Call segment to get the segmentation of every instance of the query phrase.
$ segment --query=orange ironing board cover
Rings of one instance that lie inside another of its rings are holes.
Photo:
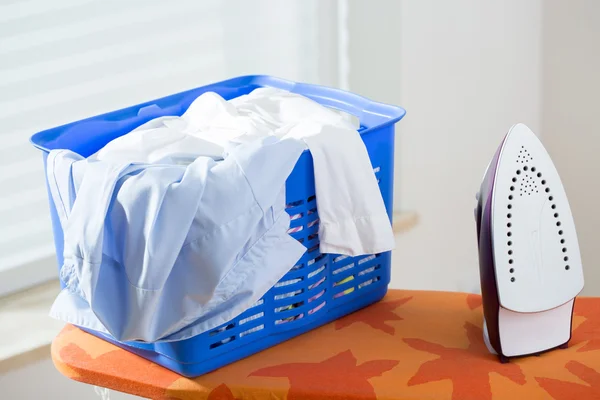
[[[472,294],[426,291],[390,290],[382,301],[339,320],[196,379],[188,379],[71,326],[67,325],[52,343],[52,357],[55,365],[62,374],[75,380],[152,399],[186,400],[191,399],[428,399],[477,400],[496,399],[600,399],[600,298],[578,298],[575,303],[574,330],[568,349],[554,351],[537,356],[514,359],[504,365],[488,352],[483,342],[481,296]]]

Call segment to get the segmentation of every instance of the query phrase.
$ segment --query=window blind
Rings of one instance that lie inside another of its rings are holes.
[[[274,75],[298,81],[335,85],[338,52],[335,48],[335,6],[314,0],[281,1],[153,0],[0,0],[0,295],[57,276],[41,153],[30,145],[28,139],[34,132],[235,76],[254,73]]]

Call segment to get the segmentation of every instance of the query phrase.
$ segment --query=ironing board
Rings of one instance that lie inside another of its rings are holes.
[[[483,341],[481,296],[473,294],[423,291],[390,290],[382,301],[344,318],[196,379],[185,378],[69,325],[55,338],[51,350],[54,364],[62,374],[77,381],[153,399],[185,400],[192,399],[430,399],[478,400],[495,399],[600,399],[600,298],[578,298],[575,304],[574,329],[569,348],[531,357],[512,359],[508,364],[501,364],[496,357],[488,353]]]

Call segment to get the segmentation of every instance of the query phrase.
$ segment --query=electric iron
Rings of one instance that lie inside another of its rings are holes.
[[[507,362],[509,357],[535,355],[556,348],[566,348],[571,336],[574,299],[583,290],[584,282],[579,246],[574,223],[567,197],[559,176],[547,152],[535,134],[525,124],[517,124],[510,129],[487,168],[478,194],[475,212],[479,249],[480,276],[484,315],[484,340],[489,351],[499,356],[501,362]]]

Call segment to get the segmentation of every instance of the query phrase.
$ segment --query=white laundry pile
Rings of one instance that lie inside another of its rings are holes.
[[[277,89],[264,88],[227,102],[215,93],[206,93],[197,98],[183,115],[157,118],[114,140],[86,159],[68,150],[50,151],[47,166],[48,183],[64,230],[65,248],[61,278],[66,285],[52,306],[51,315],[67,322],[109,334],[121,341],[139,340],[148,342],[182,340],[214,328],[234,318],[257,301],[294,265],[306,249],[287,234],[290,219],[285,210],[285,182],[302,152],[308,148],[314,160],[321,252],[350,255],[373,254],[394,249],[394,240],[390,222],[364,145],[357,131],[338,114],[305,97]]]
[[[354,256],[384,252],[394,248],[393,232],[365,146],[356,129],[339,114],[301,95],[275,88],[259,88],[249,94],[226,101],[216,93],[210,92],[199,96],[181,117],[163,117],[149,122],[129,134],[111,142],[96,155],[98,159],[133,158],[150,163],[169,154],[184,159],[193,159],[195,155],[204,155],[219,159],[233,146],[267,136],[301,139],[306,144],[312,155],[315,173],[316,195],[320,221],[319,234],[321,252]]]

